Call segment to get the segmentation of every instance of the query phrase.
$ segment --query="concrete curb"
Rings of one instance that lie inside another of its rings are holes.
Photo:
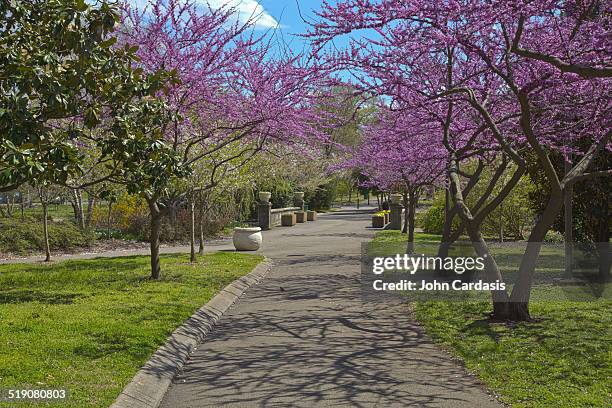
[[[212,329],[216,323],[249,288],[263,279],[271,269],[272,262],[267,258],[248,274],[226,286],[222,291],[196,312],[184,323],[171,334],[164,345],[160,347],[138,372],[132,380],[124,389],[110,408],[157,408],[161,403],[174,377],[184,365],[194,349]]]

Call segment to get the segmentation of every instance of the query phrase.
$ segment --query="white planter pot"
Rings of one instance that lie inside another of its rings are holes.
[[[260,227],[255,227],[251,228],[234,228],[233,237],[233,243],[236,250],[241,251],[257,251],[261,246],[263,239]]]
[[[271,192],[259,192],[258,195],[260,202],[264,203],[269,202],[269,201],[271,197]]]
[[[305,193],[303,192],[294,192],[294,200],[303,200],[304,196]]]
[[[402,195],[398,194],[391,194],[390,199],[391,199],[391,203],[396,204],[400,204],[401,198],[402,200]]]

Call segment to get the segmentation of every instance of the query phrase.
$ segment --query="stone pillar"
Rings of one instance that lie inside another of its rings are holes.
[[[270,230],[272,226],[271,223],[271,214],[272,204],[273,203],[269,202],[271,196],[271,192],[259,192],[258,213],[258,219],[259,227],[263,230]]]
[[[402,211],[403,207],[401,203],[401,195],[397,194],[391,194],[390,213],[390,224],[388,229],[395,230],[401,230],[402,224]]]
[[[258,206],[258,219],[259,227],[263,230],[270,230],[272,226],[271,223],[271,215],[272,203],[268,202],[263,203],[259,201]]]
[[[294,195],[294,207],[298,207],[302,210],[300,211],[304,211],[305,207],[303,206],[305,205],[304,200],[304,192],[295,192]]]
[[[403,208],[401,204],[396,204],[392,203],[391,205],[390,203],[390,223],[388,228],[392,230],[401,230],[402,220],[402,210]]]

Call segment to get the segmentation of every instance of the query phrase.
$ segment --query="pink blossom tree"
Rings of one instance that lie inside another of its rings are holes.
[[[149,206],[151,217],[151,256],[152,278],[160,278],[159,240],[162,217],[186,202],[194,203],[193,195],[215,187],[224,174],[240,167],[272,141],[284,143],[309,143],[323,138],[324,134],[318,124],[321,120],[320,112],[315,109],[318,84],[324,77],[318,67],[302,56],[288,54],[278,57],[272,54],[270,39],[264,36],[256,36],[250,28],[252,21],[240,23],[233,18],[236,10],[230,7],[212,9],[190,2],[151,0],[144,9],[125,5],[120,42],[138,45],[136,64],[147,72],[163,69],[176,73],[179,82],[158,95],[172,110],[175,119],[164,130],[165,143],[178,157],[180,167],[188,170],[201,164],[209,169],[207,179],[185,189],[185,184],[159,183],[155,180],[147,184],[133,183],[131,173],[125,173],[127,184],[133,186],[131,191],[143,195]]]
[[[439,131],[427,120],[422,120],[419,127],[418,118],[400,111],[396,112],[388,110],[382,110],[377,121],[365,129],[362,143],[358,146],[351,159],[345,164],[360,169],[361,173],[367,177],[366,184],[370,187],[375,187],[383,191],[393,191],[402,194],[404,202],[406,223],[404,229],[408,234],[408,243],[407,252],[413,254],[416,210],[419,198],[423,191],[424,187],[440,183],[443,178],[445,166],[447,159],[447,152],[441,143],[433,144],[428,134],[433,131]]]
[[[449,152],[447,171],[454,208],[479,254],[490,254],[479,230],[483,218],[501,203],[533,161],[544,171],[551,193],[549,201],[533,229],[518,271],[518,280],[511,293],[493,293],[494,316],[503,319],[529,319],[528,307],[535,266],[544,236],[561,209],[563,196],[574,183],[593,177],[609,175],[611,170],[589,172],[589,168],[602,149],[610,148],[610,82],[606,78],[610,77],[609,15],[600,1],[435,1],[431,2],[390,0],[372,1],[345,0],[332,4],[325,2],[310,35],[318,49],[318,54],[339,69],[354,69],[363,88],[432,114],[442,122],[441,132],[431,136],[440,139]],[[466,203],[465,196],[485,163],[500,164],[494,175],[502,173],[510,161],[514,174],[495,197],[488,197],[493,189],[485,188],[485,193],[471,209]],[[559,151],[567,155],[578,142],[590,146],[584,151],[572,151],[577,159],[564,174],[558,174],[550,160],[551,151]],[[335,53],[324,52],[324,45],[336,38],[349,34],[353,36],[348,49]],[[480,163],[474,174],[466,174],[461,163],[476,157]],[[496,277],[501,277],[494,259],[486,266]],[[368,35],[356,36],[360,30],[367,30]]]

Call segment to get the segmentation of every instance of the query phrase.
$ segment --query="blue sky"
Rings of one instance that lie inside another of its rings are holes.
[[[305,43],[304,39],[296,36],[296,34],[304,33],[307,29],[307,24],[303,22],[303,17],[310,20],[313,16],[313,10],[318,10],[321,5],[321,0],[193,0],[203,6],[209,5],[214,8],[223,6],[228,4],[236,8],[239,12],[239,17],[245,21],[256,16],[258,17],[255,27],[258,30],[263,30],[276,29],[279,36],[295,50],[301,49]],[[142,7],[149,0],[127,0],[131,3]]]
[[[291,49],[297,51],[302,49],[307,41],[306,39],[302,38],[298,35],[306,32],[308,28],[308,24],[304,20],[311,21],[314,17],[313,10],[319,10],[321,5],[321,0],[258,0],[265,13],[277,22],[277,33],[283,41],[289,45]]]
[[[312,17],[312,10],[320,8],[321,0],[195,0],[202,3],[208,2],[212,7],[217,7],[227,4],[234,6],[239,11],[243,18],[247,19],[254,15],[259,16],[257,23],[257,27],[261,29],[266,29],[276,27],[280,27],[284,33],[300,33],[305,31],[306,27],[300,15],[300,11],[306,17]]]
[[[205,8],[210,7],[215,8],[230,6],[237,10],[237,18],[244,22],[257,18],[253,27],[256,30],[261,32],[270,31],[274,32],[277,40],[272,43],[277,45],[279,51],[286,46],[295,53],[308,50],[308,40],[298,35],[308,31],[308,23],[303,20],[312,21],[315,17],[314,11],[320,10],[322,0],[190,0]],[[334,47],[341,49],[348,45],[348,36],[334,40]],[[150,0],[124,0],[141,8],[148,4]],[[341,78],[349,80],[351,76],[346,70],[338,73]],[[331,0],[330,3],[334,4],[336,0]]]

